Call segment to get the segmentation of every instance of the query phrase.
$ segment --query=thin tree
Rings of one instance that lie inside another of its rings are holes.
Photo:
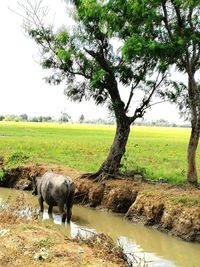
[[[79,118],[79,122],[82,123],[84,122],[85,118],[85,117],[82,113]]]
[[[66,82],[65,94],[71,99],[79,102],[85,99],[87,100],[93,98],[97,105],[107,104],[109,109],[114,113],[116,121],[116,131],[113,143],[107,157],[95,174],[91,174],[90,177],[102,180],[110,177],[114,177],[118,174],[122,157],[124,155],[127,142],[130,131],[130,125],[134,123],[136,119],[143,117],[147,109],[151,104],[152,97],[165,78],[165,71],[159,68],[156,61],[152,60],[148,57],[137,57],[130,63],[124,59],[121,49],[124,43],[124,38],[120,38],[115,33],[110,31],[109,22],[107,19],[108,8],[103,1],[90,0],[88,1],[73,1],[76,11],[75,15],[76,25],[68,31],[65,29],[55,32],[52,27],[46,27],[43,22],[44,10],[41,5],[41,1],[33,6],[30,1],[27,1],[28,5],[20,5],[26,13],[26,28],[28,33],[37,43],[41,49],[41,65],[45,68],[53,70],[53,74],[46,79],[49,83],[59,84],[64,81]],[[144,93],[140,103],[137,106],[130,108],[136,88]],[[121,91],[128,91],[129,95],[126,102],[122,100]],[[118,44],[118,50],[113,44],[114,42]],[[116,21],[118,16],[115,16]]]

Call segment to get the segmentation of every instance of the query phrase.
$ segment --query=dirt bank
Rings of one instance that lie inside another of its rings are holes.
[[[80,173],[72,169],[55,166],[49,166],[29,165],[22,168],[14,169],[7,173],[5,182],[0,185],[2,186],[15,187],[15,188],[28,190],[31,188],[31,183],[28,178],[30,174],[41,175],[47,170],[51,169],[56,172],[65,174],[71,176],[74,180],[76,184],[76,196],[75,201],[82,204],[105,209],[124,214],[124,216],[131,221],[143,223],[145,225],[155,227],[162,231],[164,231],[181,238],[187,241],[200,242],[200,190],[197,188],[191,187],[187,185],[179,186],[164,184],[152,184],[131,177],[105,181],[105,184],[99,184],[87,179],[79,179]]]
[[[112,266],[115,267],[125,267],[127,266],[123,259],[122,260],[123,255],[120,249],[116,248],[112,240],[104,234],[95,235],[86,241],[80,239],[70,239],[60,232],[46,227],[40,222],[36,221],[28,221],[15,215],[7,210],[0,213],[0,266],[4,267],[19,266],[40,266],[44,267],[65,266],[77,267],[82,266],[93,267],[91,266],[99,267],[103,266],[108,267]]]

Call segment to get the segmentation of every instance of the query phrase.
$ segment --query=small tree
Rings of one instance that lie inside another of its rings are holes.
[[[61,116],[59,120],[61,122],[65,122],[63,123],[68,122],[71,120],[71,116],[65,112],[61,112]]]
[[[4,120],[7,121],[13,121],[17,122],[20,121],[20,117],[16,115],[12,114],[7,114],[9,115],[5,115]]]
[[[84,122],[85,118],[83,114],[82,113],[79,119],[79,122],[82,123]]]
[[[0,116],[0,121],[3,121],[5,118],[5,116],[1,115]]]
[[[124,58],[121,47],[124,43],[124,38],[117,36],[114,32],[110,31],[110,25],[113,24],[110,20],[117,21],[118,17],[115,13],[109,14],[110,10],[109,3],[102,1],[90,0],[84,1],[73,1],[76,11],[76,26],[69,30],[63,29],[57,32],[53,32],[53,27],[45,27],[42,19],[45,15],[41,6],[41,0],[34,8],[28,0],[29,5],[24,8],[28,18],[26,28],[29,34],[37,43],[41,48],[41,65],[45,68],[53,70],[53,74],[45,80],[50,83],[58,84],[63,81],[66,81],[67,87],[65,93],[70,99],[80,102],[85,98],[86,100],[93,98],[97,105],[107,104],[108,108],[113,112],[116,120],[116,131],[113,143],[106,159],[102,164],[97,172],[89,177],[96,177],[101,180],[110,177],[115,177],[119,170],[121,159],[124,154],[130,130],[130,125],[134,123],[137,118],[143,117],[149,105],[153,95],[164,79],[165,73],[157,64],[157,60],[152,60],[148,57],[142,57],[138,56],[130,62]],[[131,108],[133,97],[137,88],[144,93],[140,103],[132,110]],[[122,100],[121,93],[124,90],[128,91],[129,95],[126,102]],[[112,45],[117,39],[118,49]]]
[[[29,121],[34,122],[38,122],[38,118],[37,117],[33,117],[29,119]]]
[[[26,114],[22,114],[19,116],[21,121],[27,121],[28,119],[28,115]]]

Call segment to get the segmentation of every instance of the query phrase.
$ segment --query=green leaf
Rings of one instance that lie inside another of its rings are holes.
[[[66,61],[67,60],[70,58],[71,53],[68,53],[70,52],[63,49],[58,49],[57,48],[56,53],[59,59]]]
[[[61,31],[63,32],[61,32],[56,36],[56,40],[61,44],[66,44],[66,42],[67,42],[69,37],[67,32]]]
[[[183,46],[184,44],[184,39],[183,39],[179,37],[178,41],[177,42],[178,45]]]

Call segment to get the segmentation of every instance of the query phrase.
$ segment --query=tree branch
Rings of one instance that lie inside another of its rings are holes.
[[[146,109],[158,104],[164,103],[165,102],[169,102],[169,100],[161,100],[163,101],[159,101],[150,105],[147,105],[149,106],[144,109]]]
[[[194,25],[192,21],[193,9],[192,7],[189,7],[188,20],[190,27],[190,28],[193,33],[195,30],[195,29]]]
[[[127,104],[125,108],[125,112],[127,112],[131,102],[133,96],[133,92],[137,87],[141,81],[144,77],[147,71],[147,66],[148,62],[143,62],[145,63],[141,65],[138,69],[140,70],[139,75],[140,79],[137,79],[135,85],[133,86],[132,84],[130,93],[129,98]]]
[[[84,47],[84,50],[91,56],[95,59],[96,59],[96,60],[103,69],[110,74],[112,74],[112,71],[108,64],[103,55],[93,51],[94,50],[88,50],[88,49]]]
[[[81,76],[87,79],[91,79],[91,76],[88,76],[87,74],[76,71],[73,71],[68,69],[67,72],[71,73],[69,74],[77,75]]]
[[[179,8],[180,6],[175,3],[174,0],[172,0],[172,3],[174,7],[177,17],[178,23],[179,33],[180,37],[181,37],[183,38],[185,34],[184,33],[184,22],[182,17],[181,16],[180,8]]]
[[[133,86],[132,84],[130,93],[129,98],[127,104],[125,108],[125,112],[127,112],[131,102],[132,98],[134,94],[133,92],[136,87],[137,87],[140,82],[141,81],[137,81],[137,83]]]
[[[166,75],[162,75],[162,77],[158,83],[158,81],[160,73],[158,73],[158,77],[157,75],[156,81],[151,92],[150,93],[147,99],[143,98],[141,106],[135,110],[134,114],[131,118],[130,116],[130,122],[132,123],[138,118],[142,118],[144,115],[146,109],[150,107],[149,104],[153,95],[155,91],[160,85],[163,81],[165,79]]]
[[[195,68],[196,58],[198,61],[199,57],[198,55],[197,57],[197,45],[196,41],[192,41],[193,47],[192,55],[191,60],[192,67]],[[191,32],[194,33],[195,33],[195,29],[192,19],[193,12],[193,8],[191,7],[189,7],[188,20],[190,27]]]
[[[120,103],[123,108],[123,113],[124,111],[124,107],[125,105],[121,98],[118,88],[118,85],[116,80],[112,69],[108,64],[107,60],[105,59],[104,55],[100,55],[99,53],[95,52],[92,50],[88,50],[88,49],[84,47],[84,50],[97,61],[101,68],[109,74],[107,81],[105,83],[105,87],[110,95],[111,98],[113,103],[116,102],[119,104]]]
[[[173,41],[174,39],[173,35],[171,31],[171,28],[169,22],[168,14],[166,6],[166,0],[162,0],[162,6],[164,14],[164,16],[163,20],[165,24],[165,27],[171,40]]]

